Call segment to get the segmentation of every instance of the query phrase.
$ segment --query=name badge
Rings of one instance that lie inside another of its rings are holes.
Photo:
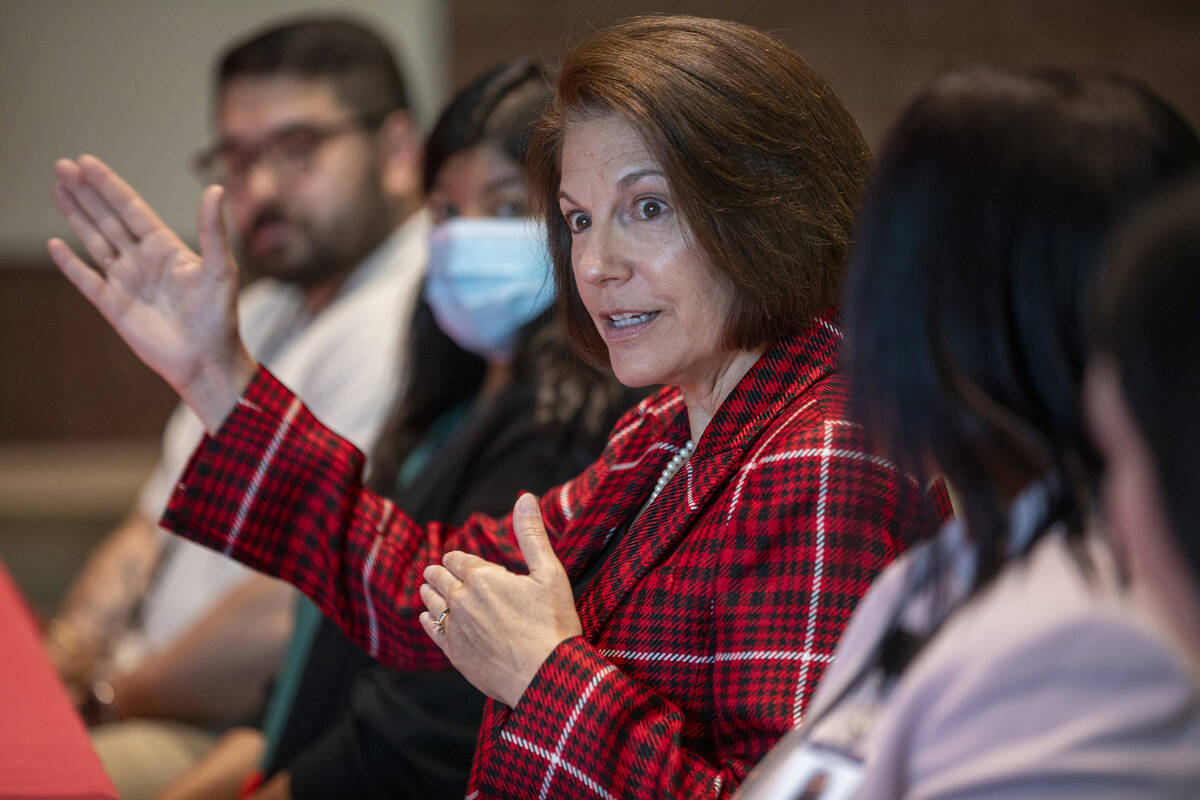
[[[754,797],[786,798],[790,800],[854,800],[863,782],[863,765],[861,761],[843,752],[818,744],[810,744],[791,751],[783,761],[773,764],[769,773],[756,775],[752,791],[748,795]]]

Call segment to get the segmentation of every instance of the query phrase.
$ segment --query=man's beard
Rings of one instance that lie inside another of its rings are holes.
[[[242,236],[240,257],[248,272],[254,276],[266,276],[305,288],[317,286],[350,272],[387,237],[391,228],[386,207],[382,204],[377,208],[372,204],[356,204],[356,213],[335,221],[327,231],[316,228],[310,220],[290,214],[284,205],[276,203],[262,209]],[[255,255],[247,245],[262,228],[275,224],[285,224],[291,228],[289,241]]]
[[[281,204],[273,204],[260,211],[240,239],[240,260],[253,277],[266,276],[307,288],[321,283],[346,270],[348,266],[341,262],[307,221],[289,215]],[[248,245],[263,228],[276,224],[285,224],[291,228],[291,239],[302,239],[298,248],[291,241],[256,253]]]

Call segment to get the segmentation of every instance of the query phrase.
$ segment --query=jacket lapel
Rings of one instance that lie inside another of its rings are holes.
[[[664,559],[720,496],[736,503],[736,495],[722,492],[750,459],[761,438],[780,414],[791,407],[818,379],[836,370],[840,335],[830,315],[818,319],[801,335],[778,342],[752,367],[714,415],[691,459],[674,477],[649,509],[638,519],[601,568],[579,602],[580,620],[589,639],[599,632],[641,579]],[[688,437],[686,413],[683,408],[660,438],[672,445],[637,465],[640,479],[625,478],[640,487],[637,499],[617,504],[603,515],[602,528],[606,533],[633,518],[671,457]],[[713,519],[723,520],[738,510],[732,507]],[[622,480],[610,471],[607,480]]]
[[[666,388],[643,401],[643,417],[629,424],[629,439],[619,444],[620,456],[603,472],[586,473],[578,479],[594,478],[594,484],[575,487],[578,494],[594,499],[586,504],[572,524],[574,538],[569,547],[563,548],[561,558],[564,568],[573,581],[577,580],[604,548],[610,537],[631,519],[650,492],[657,476],[675,451],[686,439],[686,417],[678,390]],[[615,431],[614,437],[622,436],[622,431]]]

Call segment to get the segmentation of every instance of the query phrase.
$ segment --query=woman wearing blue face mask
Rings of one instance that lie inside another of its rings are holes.
[[[462,522],[471,511],[502,514],[521,490],[543,491],[574,476],[596,457],[617,417],[640,396],[582,363],[571,352],[547,310],[555,296],[543,228],[527,217],[523,165],[529,130],[551,97],[542,65],[519,58],[491,69],[455,96],[438,121],[426,145],[425,187],[435,219],[427,281],[412,324],[411,383],[399,398],[372,457],[371,489],[391,497],[414,519]],[[264,750],[250,787],[267,775],[261,796],[328,797],[463,797],[484,697],[455,671],[412,674],[381,668],[308,603],[313,624],[294,638],[286,669],[274,692],[262,734],[239,730],[211,760],[176,785],[173,798],[218,796],[211,776],[223,760],[242,761]],[[242,782],[247,768],[239,767],[234,780],[224,779],[226,785]]]
[[[446,109],[429,139],[425,173],[426,191],[435,222],[424,298],[433,310],[439,328],[463,348],[486,359],[489,368],[484,390],[502,386],[519,349],[542,324],[539,318],[555,299],[544,228],[528,216],[523,163],[533,122],[551,100],[543,68],[534,62],[522,59],[499,66],[462,91]]]

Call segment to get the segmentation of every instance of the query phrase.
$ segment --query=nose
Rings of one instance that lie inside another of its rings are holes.
[[[227,185],[227,195],[233,221],[242,236],[248,233],[247,229],[265,208],[278,204],[281,189],[279,181],[274,171],[256,161],[242,176],[240,180],[232,181]]]
[[[572,237],[572,257],[577,281],[599,286],[628,279],[631,272],[621,244],[621,235],[613,226],[594,221],[591,226],[583,235]]]
[[[247,205],[256,207],[277,198],[281,185],[277,171],[263,159],[256,159],[248,167],[236,191],[243,197]]]

